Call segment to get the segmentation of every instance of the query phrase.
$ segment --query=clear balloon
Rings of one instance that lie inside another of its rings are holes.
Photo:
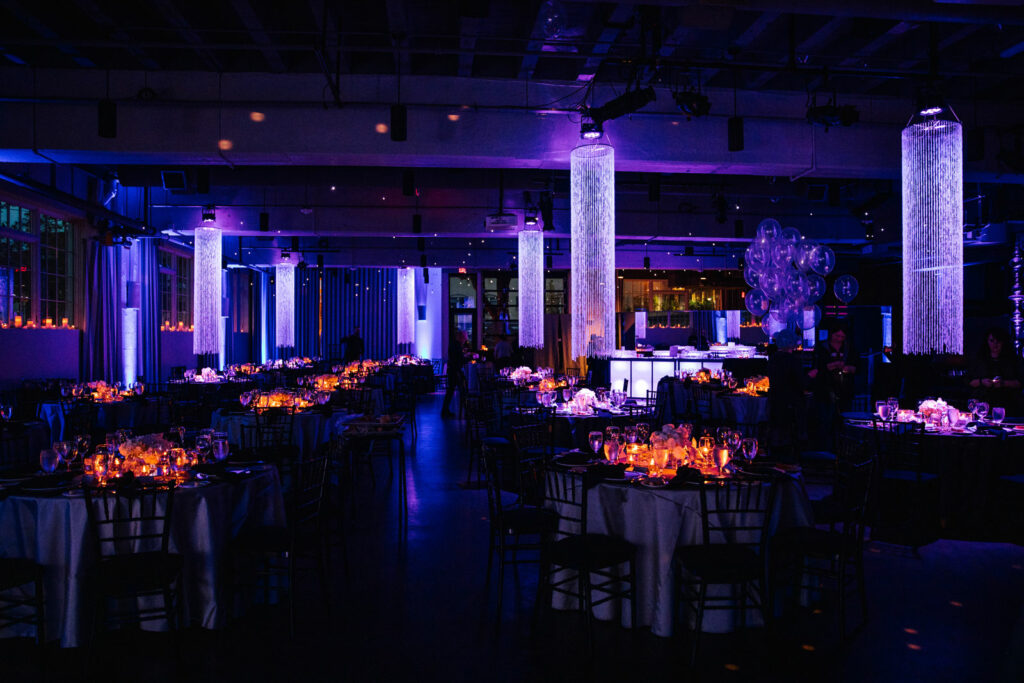
[[[802,314],[799,321],[799,327],[803,330],[808,330],[817,327],[822,318],[822,312],[819,306],[815,305],[807,306],[802,309]]]
[[[800,231],[793,227],[786,227],[780,232],[779,237],[781,241],[789,244],[795,246],[800,242],[801,236]]]
[[[766,244],[755,241],[746,251],[746,263],[752,270],[759,271],[763,271],[766,267],[770,266],[771,258],[771,250]]]
[[[811,302],[815,302],[821,299],[827,291],[827,285],[825,281],[821,276],[814,273],[807,275],[808,291],[807,301]]]
[[[778,299],[783,291],[783,285],[779,280],[778,273],[774,270],[769,270],[762,273],[759,280],[759,287],[770,299],[774,300]]]
[[[794,257],[794,261],[796,265],[800,270],[805,272],[811,270],[812,264],[813,252],[817,245],[812,242],[802,241],[796,245]]]
[[[761,289],[755,288],[748,292],[745,297],[745,305],[748,311],[757,318],[763,316],[769,311],[770,303],[769,299]]]
[[[772,218],[766,218],[759,223],[757,230],[757,236],[764,239],[773,240],[777,238],[781,232],[781,226],[778,221]]]
[[[788,296],[793,300],[804,301],[808,300],[809,296],[809,284],[807,278],[800,273],[795,271],[788,271],[786,275],[786,284],[785,289]]]
[[[811,267],[814,272],[822,276],[826,276],[834,270],[836,257],[834,251],[829,247],[825,245],[819,245],[814,249],[811,261]]]
[[[835,280],[833,290],[836,298],[845,303],[850,303],[856,296],[859,291],[859,284],[856,279],[852,275],[846,274],[840,276]]]
[[[772,265],[777,268],[786,268],[793,262],[794,249],[793,245],[784,242],[778,241],[771,248]]]
[[[755,288],[759,287],[760,272],[753,269],[748,265],[748,266],[744,268],[744,277],[745,281],[750,287]]]

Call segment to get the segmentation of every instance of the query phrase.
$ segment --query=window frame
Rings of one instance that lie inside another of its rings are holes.
[[[158,248],[158,294],[160,302],[160,320],[161,330],[191,330],[194,322],[194,308],[192,300],[194,281],[194,254],[167,243],[159,243]],[[164,291],[162,276],[170,276],[170,316],[164,306]],[[183,292],[179,292],[182,264],[188,262],[185,287]],[[170,266],[164,265],[161,258],[164,253],[171,257]],[[183,300],[186,305],[184,312],[184,321],[181,316],[182,310],[180,305]]]

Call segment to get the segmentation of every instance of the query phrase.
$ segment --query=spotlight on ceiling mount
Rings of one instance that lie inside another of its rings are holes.
[[[920,91],[917,98],[917,111],[920,116],[937,116],[945,112],[949,109],[948,104],[942,96],[934,86],[927,86]]]
[[[216,221],[215,208],[212,204],[208,206],[203,207],[201,216],[203,223],[212,223]]]
[[[588,113],[590,118],[594,123],[599,124],[637,111],[655,100],[656,96],[653,87],[648,86],[627,92],[607,102],[599,107],[591,108]]]
[[[698,117],[706,115],[710,112],[711,104],[707,96],[698,91],[690,90],[672,93],[675,101],[677,108],[688,117]]]
[[[603,135],[603,127],[600,122],[588,121],[583,121],[581,124],[581,129],[580,138],[588,140],[600,139]]]
[[[290,261],[291,254],[289,252],[283,251],[282,251],[280,255],[281,260],[284,261]]]
[[[810,124],[823,126],[827,129],[831,127],[849,127],[859,121],[859,112],[854,105],[837,105],[834,96],[824,105],[817,105],[813,101],[807,110],[806,119]]]

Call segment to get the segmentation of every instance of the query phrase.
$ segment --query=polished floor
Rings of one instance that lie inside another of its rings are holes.
[[[176,665],[172,640],[162,635],[128,635],[100,645],[102,663],[92,670],[97,681],[156,681],[519,681],[670,680],[775,681],[1021,681],[1024,673],[1024,548],[1015,545],[940,541],[924,548],[917,558],[887,547],[870,547],[867,557],[870,615],[868,626],[844,646],[838,644],[827,612],[803,614],[766,634],[763,630],[705,638],[696,670],[686,668],[686,636],[663,640],[644,632],[635,643],[628,632],[609,624],[599,625],[594,659],[588,661],[577,615],[545,612],[539,630],[530,628],[537,572],[528,566],[506,577],[504,610],[497,615],[493,578],[489,587],[485,576],[488,529],[485,491],[464,487],[467,458],[459,421],[439,419],[440,395],[422,399],[418,435],[408,475],[409,517],[407,529],[398,525],[396,488],[383,457],[371,471],[361,468],[344,512],[350,570],[344,569],[340,544],[333,547],[329,600],[322,595],[313,572],[299,584],[298,635],[290,641],[285,609],[255,609],[224,632],[189,631],[183,638],[183,663]],[[41,674],[32,644],[22,640],[0,641],[0,678],[7,680],[83,680],[84,651],[49,650],[45,672]]]

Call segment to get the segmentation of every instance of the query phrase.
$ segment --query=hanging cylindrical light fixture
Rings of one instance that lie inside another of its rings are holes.
[[[571,152],[571,277],[572,299],[572,357],[610,357],[615,346],[615,205],[614,150],[608,143],[580,144]]]
[[[276,345],[280,348],[293,348],[295,344],[294,330],[295,316],[295,265],[290,263],[280,263],[276,265],[275,280],[275,317]]]
[[[518,274],[519,342],[520,347],[544,348],[544,247],[543,232],[538,230],[522,230],[518,236]]]
[[[193,297],[194,320],[193,341],[193,352],[198,355],[219,354],[220,350],[222,271],[222,233],[219,228],[209,227],[200,227],[195,230],[194,288]]]
[[[409,350],[400,347],[406,344],[411,345],[415,343],[416,310],[415,293],[415,271],[411,268],[402,268],[397,271],[397,343],[403,352]]]
[[[1024,344],[1024,312],[1020,309],[1024,303],[1024,268],[1024,255],[1021,248],[1021,243],[1019,239],[1015,244],[1012,258],[1010,262],[1012,274],[1012,290],[1009,298],[1012,304],[1013,312],[1011,316],[1011,324],[1014,335],[1014,343],[1017,354],[1019,355]]]
[[[903,353],[924,353],[937,352],[959,354],[963,352],[963,191],[962,126],[948,107],[925,108],[914,116],[902,132],[903,294]]]

